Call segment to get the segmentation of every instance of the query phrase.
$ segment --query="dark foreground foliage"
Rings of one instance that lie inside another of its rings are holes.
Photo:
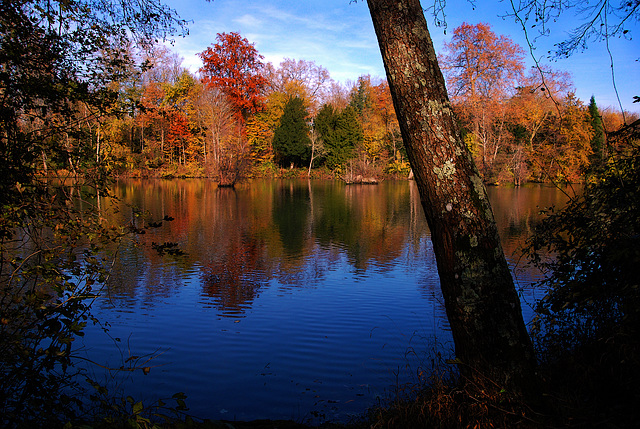
[[[633,414],[640,400],[640,286],[640,150],[637,139],[628,152],[611,157],[601,169],[593,174],[582,195],[574,199],[560,212],[552,213],[539,225],[530,241],[528,250],[534,264],[542,268],[546,275],[542,284],[548,293],[537,305],[538,316],[534,323],[532,332],[538,348],[538,354],[556,411],[566,423],[576,425],[623,427],[633,427],[638,424]]]
[[[109,193],[110,166],[102,155],[101,138],[97,125],[104,116],[123,111],[123,103],[117,90],[120,81],[137,73],[130,47],[136,42],[141,46],[148,46],[184,25],[170,9],[151,0],[110,2],[101,0],[13,0],[0,3],[0,427],[56,427],[76,417],[81,409],[82,380],[73,345],[83,335],[86,324],[99,323],[91,314],[91,305],[107,282],[112,254],[124,232],[119,226],[108,225],[103,219],[102,204]]]

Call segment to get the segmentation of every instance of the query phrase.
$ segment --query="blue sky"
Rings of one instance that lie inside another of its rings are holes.
[[[367,7],[364,1],[353,3],[348,0],[216,0],[209,2],[202,0],[163,0],[166,4],[175,9],[182,18],[193,21],[189,26],[190,33],[187,37],[176,39],[172,50],[184,58],[183,65],[195,73],[201,64],[196,54],[214,43],[217,33],[236,31],[253,43],[266,62],[272,62],[276,68],[283,58],[312,61],[328,70],[332,78],[343,83],[352,82],[362,75],[385,78],[384,68]],[[535,55],[555,69],[569,72],[572,76],[576,95],[587,104],[592,94],[600,107],[618,107],[612,80],[609,56],[603,43],[592,43],[584,53],[577,53],[569,58],[550,62],[546,58],[546,52],[565,35],[575,17],[569,12],[563,21],[556,24],[550,37],[540,41]],[[447,33],[433,25],[431,15],[426,15],[436,50],[440,53],[443,41],[448,40],[454,28],[465,22],[472,24],[482,22],[490,24],[495,33],[509,36],[515,42],[526,48],[525,40],[521,27],[511,19],[500,17],[506,14],[509,3],[496,0],[478,1],[475,11],[467,0],[447,0]],[[624,110],[640,112],[640,104],[632,104],[634,95],[640,95],[640,87],[637,83],[640,76],[640,25],[636,24],[628,34],[637,37],[632,40],[616,39],[610,41],[617,86]],[[423,0],[423,6],[429,6],[431,0]],[[527,65],[533,65],[531,58],[526,58]]]

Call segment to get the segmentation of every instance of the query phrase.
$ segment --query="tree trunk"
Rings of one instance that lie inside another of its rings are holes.
[[[96,164],[99,164],[100,162],[100,156],[101,146],[100,148],[101,143],[100,136],[101,138],[100,131],[100,127],[98,124],[96,131]]]
[[[381,51],[403,138],[431,233],[445,305],[455,344],[460,373],[476,382],[487,378],[515,394],[528,396],[537,390],[534,351],[523,321],[520,303],[500,242],[493,215],[483,183],[469,151],[461,137],[419,0],[367,0]]]

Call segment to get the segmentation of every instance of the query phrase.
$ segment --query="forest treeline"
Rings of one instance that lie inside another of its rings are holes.
[[[81,172],[87,159],[105,160],[114,175],[145,177],[211,177],[224,185],[231,185],[242,177],[268,177],[306,174],[315,177],[334,177],[350,180],[376,180],[383,177],[408,177],[410,170],[387,81],[366,75],[345,84],[334,81],[327,70],[311,61],[286,59],[277,66],[265,62],[253,44],[238,33],[219,33],[215,43],[199,54],[204,64],[196,76],[181,65],[183,59],[161,44],[141,56],[144,67],[126,70],[127,79],[112,84],[118,96],[112,100],[111,115],[101,116],[86,115],[77,121],[78,133],[66,136],[67,159],[51,159],[42,152],[42,168]],[[464,137],[486,182],[520,184],[531,181],[579,182],[592,165],[600,163],[608,154],[625,149],[608,143],[605,136],[638,116],[609,108],[599,109],[593,96],[588,104],[575,96],[568,73],[536,68],[526,71],[523,49],[506,37],[496,35],[487,24],[464,24],[456,29],[439,58]]]

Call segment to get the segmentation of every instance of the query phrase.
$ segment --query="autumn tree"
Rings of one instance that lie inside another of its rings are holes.
[[[590,144],[593,134],[589,114],[582,102],[572,93],[568,93],[560,102],[559,110],[553,117],[544,140],[539,147],[544,153],[543,165],[545,165],[545,173],[553,180],[572,183],[580,182],[589,165],[589,160],[592,153]]]
[[[248,171],[250,160],[250,148],[245,131],[245,125],[238,120],[236,108],[225,92],[218,88],[198,84],[192,92],[190,106],[187,112],[193,123],[192,132],[197,133],[199,138],[195,140],[199,147],[198,152],[208,175],[218,181],[219,185],[233,186],[238,179]]]
[[[363,133],[361,144],[355,147],[355,174],[370,178],[378,178],[388,163],[392,152],[394,162],[399,154],[397,149],[399,137],[399,129],[396,121],[390,94],[385,81],[375,86],[370,76],[360,76],[351,91],[349,105],[357,114]],[[400,167],[402,160],[400,155],[399,163],[395,167]]]
[[[267,96],[266,101],[262,110],[249,118],[246,128],[247,139],[251,149],[251,157],[256,166],[261,166],[272,163],[274,157],[273,144],[272,146],[274,133],[279,124],[280,119],[284,110],[284,102],[282,93],[272,93]]]
[[[468,125],[470,135],[467,140],[472,144],[478,146],[478,162],[484,179],[494,181],[497,174],[494,168],[500,149],[507,144],[508,133],[505,125],[507,110],[506,100],[510,97],[522,76],[524,51],[507,37],[495,35],[488,24],[481,23],[474,25],[464,23],[453,31],[452,41],[444,43],[444,53],[439,60],[447,77],[447,83],[452,99],[459,109],[459,115]]]
[[[261,61],[263,57],[258,52],[253,44],[236,32],[218,34],[216,38],[218,42],[199,54],[203,62],[203,66],[200,70],[203,76],[203,82],[207,85],[222,89],[229,97],[246,121],[250,113],[254,113],[260,109],[263,99],[264,91],[267,81],[262,72],[264,65]]]
[[[464,377],[489,388],[485,378],[517,395],[536,396],[535,354],[522,317],[520,302],[501,246],[492,212],[483,183],[460,133],[419,0],[367,0],[381,51],[400,127],[432,236],[442,291],[461,373]]]
[[[442,67],[446,74],[448,87],[453,99],[472,100],[500,97],[509,92],[520,78],[524,69],[523,60],[524,50],[507,37],[496,35],[488,24],[482,23],[474,25],[464,23],[454,30],[451,42],[444,42],[444,53],[440,59]]]
[[[272,92],[278,92],[291,93],[290,84],[295,83],[304,89],[306,99],[313,113],[318,108],[318,103],[324,100],[327,95],[328,87],[332,82],[329,72],[324,67],[317,65],[312,61],[285,58],[276,70],[271,63],[267,64],[265,75],[268,82],[268,86]]]
[[[350,88],[338,82],[332,81],[330,84],[323,104],[329,104],[340,110],[344,109],[349,103],[350,99]]]
[[[384,130],[384,144],[391,157],[391,162],[388,168],[388,172],[408,174],[408,164],[406,161],[406,156],[394,107],[389,86],[387,81],[385,80],[372,87],[372,107],[376,120],[377,134]]]
[[[600,109],[600,111],[604,128],[606,133],[611,133],[616,131],[620,129],[624,126],[625,120],[623,116],[620,111],[616,110],[611,107]]]
[[[178,163],[184,165],[188,162],[197,161],[203,153],[201,141],[201,134],[197,124],[195,99],[197,95],[199,84],[191,73],[184,70],[175,82],[164,84],[165,96],[162,105],[167,110],[169,122],[168,145],[165,145],[165,151],[172,159],[177,159]]]
[[[515,186],[519,186],[532,177],[538,169],[530,164],[535,161],[535,150],[534,143],[553,111],[553,103],[548,100],[544,93],[534,86],[525,85],[518,88],[516,94],[509,100],[510,114],[510,130],[513,135],[509,151],[506,169],[511,176],[511,181]]]
[[[229,101],[228,97],[222,90],[203,85],[199,87],[194,101],[195,105],[195,113],[198,126],[204,135],[203,147],[204,163],[209,168],[215,169],[220,162],[223,153],[230,147],[235,135],[239,134],[237,128],[238,125],[235,117],[233,104]]]
[[[558,111],[558,102],[563,99],[572,85],[568,74],[545,68],[542,77],[540,68],[531,68],[529,72],[506,103],[508,117],[506,127],[511,135],[501,153],[501,161],[505,164],[500,167],[502,175],[500,179],[512,181],[514,185],[518,186],[529,180],[538,181],[546,181],[548,177],[545,169],[546,161],[544,151],[540,149]]]
[[[141,111],[139,115],[136,119],[138,126],[142,128],[143,139],[147,142],[147,147],[152,157],[156,159],[161,163],[164,158],[165,141],[167,137],[169,124],[169,111],[164,103],[166,95],[163,84],[156,82],[149,82],[144,87],[142,96],[140,101]]]

